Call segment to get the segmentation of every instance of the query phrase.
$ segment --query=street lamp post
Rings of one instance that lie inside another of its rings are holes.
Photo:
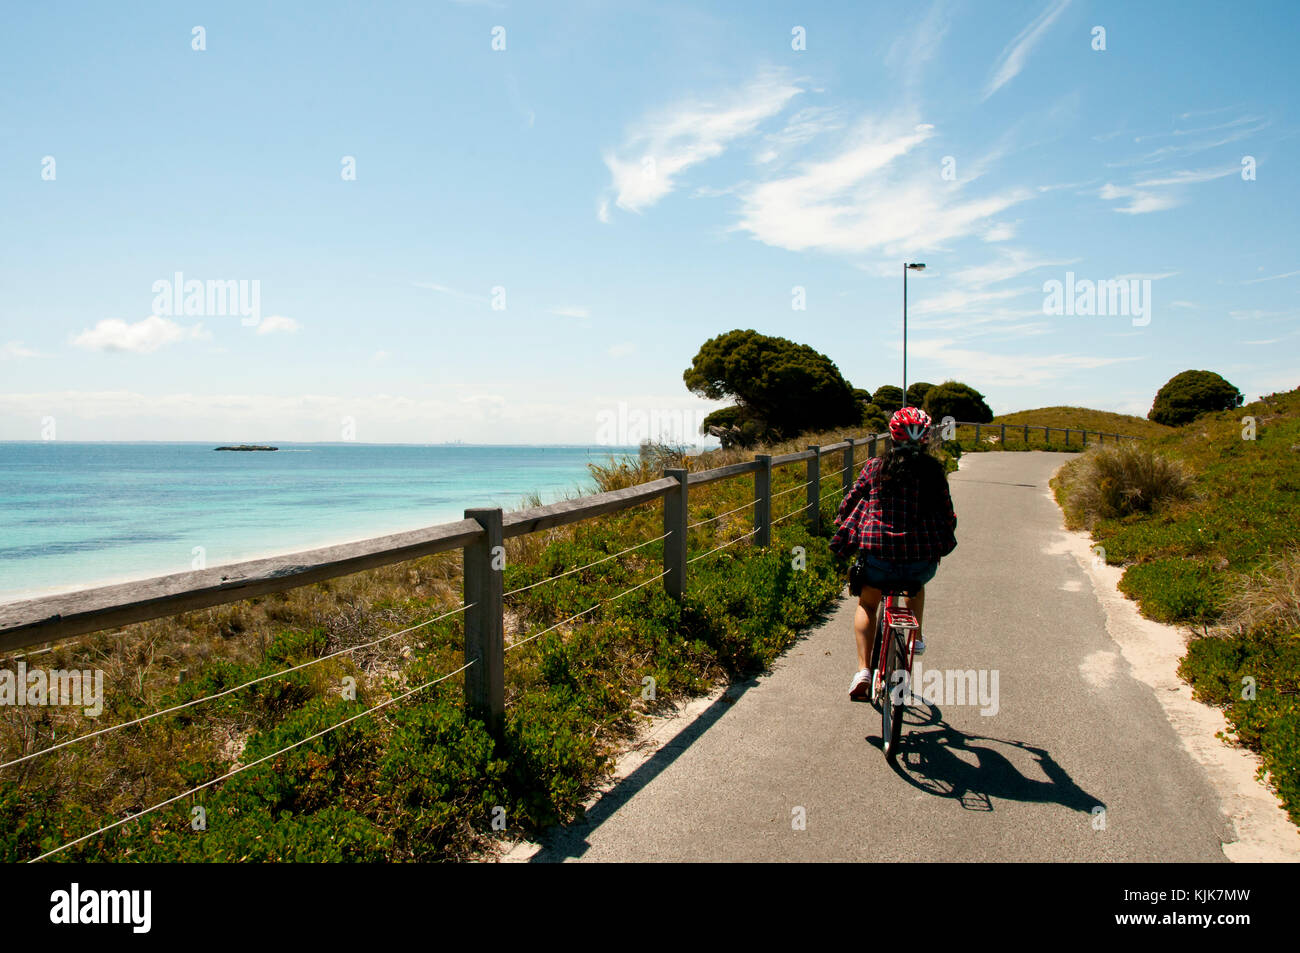
[[[905,263],[903,271],[904,283],[903,310],[903,405],[907,405],[906,393],[907,389],[907,270],[913,270],[922,271],[927,266],[923,263]]]

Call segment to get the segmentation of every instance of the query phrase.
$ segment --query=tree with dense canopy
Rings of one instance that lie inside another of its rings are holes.
[[[906,402],[906,406],[923,408],[925,398],[930,389],[935,385],[927,382],[915,382],[907,387]]]
[[[980,393],[965,383],[953,381],[948,381],[932,387],[926,392],[923,408],[937,425],[945,416],[952,416],[956,421],[975,423],[989,423],[993,418],[993,414]]]
[[[1206,413],[1233,409],[1242,405],[1244,398],[1237,388],[1215,372],[1201,370],[1188,370],[1175,375],[1159,391],[1147,416],[1150,421],[1176,427],[1189,422]]]
[[[888,415],[904,407],[904,394],[902,388],[895,385],[883,385],[875,391],[871,402]]]
[[[715,433],[727,442],[787,439],[806,431],[857,425],[862,417],[861,404],[854,398],[854,391],[829,358],[810,347],[783,338],[764,335],[752,330],[733,330],[706,341],[682,376],[690,392],[712,400],[734,398],[735,406],[711,413],[710,417],[728,411],[715,422],[713,431],[706,417],[703,433]]]

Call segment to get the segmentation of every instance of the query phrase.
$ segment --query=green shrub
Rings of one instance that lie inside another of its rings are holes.
[[[1140,599],[1141,612],[1152,620],[1169,623],[1202,623],[1215,620],[1222,608],[1223,574],[1197,560],[1182,558],[1167,558],[1147,561],[1127,568],[1118,587],[1131,598]]]
[[[1191,639],[1178,674],[1192,685],[1196,699],[1224,708],[1226,717],[1241,743],[1260,754],[1261,760],[1292,819],[1300,824],[1300,633],[1277,626],[1265,626],[1236,635],[1213,635]],[[1250,697],[1249,687],[1253,687],[1254,697]]]
[[[959,422],[984,423],[992,422],[993,414],[981,394],[969,385],[954,381],[946,381],[929,389],[926,393],[923,408],[937,423],[949,415]]]
[[[1243,402],[1243,395],[1224,378],[1213,372],[1201,370],[1188,370],[1174,376],[1158,391],[1147,417],[1154,422],[1172,426],[1177,426],[1190,422],[1203,414],[1240,407]]]

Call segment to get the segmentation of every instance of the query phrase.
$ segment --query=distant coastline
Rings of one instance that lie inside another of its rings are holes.
[[[217,451],[262,451],[269,452],[278,451],[278,447],[258,445],[233,445],[231,446],[221,446],[213,449]]]

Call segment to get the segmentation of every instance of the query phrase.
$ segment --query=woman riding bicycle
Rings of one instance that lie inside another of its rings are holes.
[[[859,668],[850,685],[850,699],[866,698],[872,689],[871,663],[882,591],[911,591],[905,603],[920,623],[924,604],[924,584],[934,578],[940,559],[956,549],[955,516],[943,464],[927,450],[931,417],[915,407],[905,407],[894,413],[888,424],[892,442],[885,455],[868,460],[857,481],[842,502],[836,517],[837,530],[828,545],[838,555],[858,554],[849,574],[850,593],[859,597],[854,626]],[[924,642],[918,637],[914,651],[919,655],[925,650]]]

